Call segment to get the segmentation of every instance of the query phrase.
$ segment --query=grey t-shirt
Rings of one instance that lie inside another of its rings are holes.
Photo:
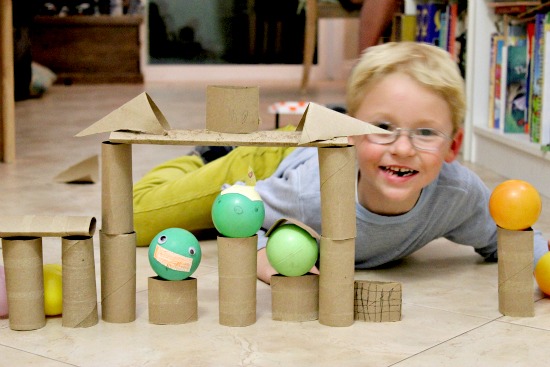
[[[458,244],[470,246],[486,260],[493,261],[497,258],[496,226],[488,211],[488,203],[490,191],[476,174],[458,162],[444,163],[438,178],[424,188],[419,199],[414,208],[405,214],[394,216],[384,216],[373,213],[363,207],[356,201],[356,222],[357,228],[355,264],[357,268],[372,268],[404,257],[416,251],[435,239],[443,237]],[[299,220],[321,233],[321,212],[318,157],[316,148],[298,148],[284,159],[271,177],[257,182],[256,188],[264,202],[266,213],[263,228],[268,229],[280,218],[287,217]],[[535,264],[542,255],[548,251],[547,242],[538,231],[535,231]],[[258,249],[265,247],[267,240],[260,232]]]

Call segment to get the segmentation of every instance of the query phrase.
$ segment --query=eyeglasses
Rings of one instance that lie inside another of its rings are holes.
[[[398,128],[389,123],[384,122],[380,123],[374,123],[374,125],[392,133],[389,134],[366,134],[367,141],[377,144],[386,145],[394,143],[402,133],[407,132],[412,144],[416,149],[430,151],[438,151],[446,141],[453,139],[446,134],[438,130],[431,128],[416,128],[412,129],[406,128]]]

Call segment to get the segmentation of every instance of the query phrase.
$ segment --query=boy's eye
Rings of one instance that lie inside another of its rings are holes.
[[[372,124],[380,128],[386,130],[391,131],[393,130],[393,126],[390,123],[386,122],[377,122]]]
[[[426,137],[430,137],[437,136],[438,135],[436,131],[430,128],[418,128],[417,130],[416,128],[415,134],[418,136]]]

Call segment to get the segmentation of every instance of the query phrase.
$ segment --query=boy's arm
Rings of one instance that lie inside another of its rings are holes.
[[[267,258],[266,249],[265,247],[257,251],[257,275],[258,279],[270,285],[271,276],[277,274],[277,271],[272,267]]]

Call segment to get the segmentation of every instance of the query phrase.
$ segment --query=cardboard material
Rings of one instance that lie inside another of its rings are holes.
[[[401,320],[402,298],[402,287],[400,283],[395,282],[359,281],[355,281],[355,303],[354,320],[370,322],[392,322]]]
[[[266,237],[269,237],[272,232],[277,228],[282,225],[286,223],[289,223],[294,224],[300,227],[309,233],[310,235],[318,240],[321,238],[320,234],[316,232],[313,228],[310,227],[298,220],[292,218],[288,218],[284,217],[285,218],[281,218],[274,223],[265,234]]]
[[[300,145],[315,141],[328,140],[338,137],[345,137],[357,135],[361,135],[375,133],[379,133],[387,134],[388,130],[384,130],[366,122],[359,120],[347,115],[315,103],[309,103],[296,130],[302,132],[299,143]]]
[[[34,237],[13,237],[13,238],[2,238],[2,248],[9,313],[9,325],[12,330],[35,330],[43,327],[46,323],[44,304],[43,264],[42,243],[42,239]]]
[[[101,296],[102,318],[105,321],[115,323],[125,323],[134,321],[136,317],[136,233],[113,235],[109,235],[100,230],[100,253],[101,275]]]
[[[319,148],[319,164],[320,180],[322,236],[337,240],[347,239],[356,237],[355,189],[356,183],[356,174],[355,147],[351,146],[343,148],[338,147],[334,148]]]
[[[320,244],[320,266],[319,289],[319,322],[324,325],[340,327],[353,325],[354,320],[354,277],[355,271],[354,267],[355,243],[355,239],[337,240],[330,239],[322,236]]]
[[[40,216],[36,215],[14,216],[10,216],[0,215],[0,238],[21,236],[32,237],[53,237],[76,236],[93,236],[96,226],[96,218],[83,216]]]
[[[231,238],[218,236],[217,240],[218,250],[219,296],[219,324],[227,326],[240,327],[252,325],[256,322],[257,243],[257,235],[245,238]]]
[[[497,227],[498,258],[498,278],[499,310],[503,315],[517,317],[532,317],[535,315],[534,308],[534,292],[533,271],[534,251],[533,247],[534,235],[533,230],[519,231],[509,230]]]
[[[193,322],[198,320],[197,279],[191,277],[180,281],[173,281],[165,280],[159,277],[150,277],[148,280],[148,286],[149,322],[153,324],[183,324]]]
[[[56,182],[69,183],[97,183],[99,176],[99,159],[98,155],[93,155],[95,156],[90,157],[71,166],[57,175],[54,179]]]
[[[72,236],[72,237],[62,237],[62,276],[63,302],[62,325],[66,327],[89,327],[98,324],[98,314],[97,295],[94,254],[93,241],[93,237],[84,237]]]
[[[249,133],[257,131],[260,123],[259,110],[259,87],[223,86],[208,86],[206,97],[206,129],[212,131],[230,133]]]
[[[297,131],[263,130],[245,134],[215,132],[204,130],[169,130],[166,135],[143,134],[139,133],[116,131],[111,133],[109,137],[110,141],[115,143],[134,144],[179,145],[185,145],[190,146],[194,145],[231,146],[260,146],[283,147],[294,147],[298,145],[302,133]],[[349,146],[348,137],[339,137],[330,140],[305,143],[301,146],[313,146],[317,147],[336,146]]]
[[[280,275],[271,276],[272,312],[272,319],[277,321],[300,322],[317,320],[319,313],[319,276],[315,274],[306,274],[306,275],[294,277],[288,277]]]
[[[102,232],[108,234],[125,234],[133,232],[133,192],[132,169],[132,146],[125,144],[115,144],[108,142],[103,142],[102,147]]]
[[[163,134],[171,128],[165,117],[148,94],[144,92],[117,109],[87,128],[83,130],[76,135],[78,137],[107,132],[122,130],[154,134]]]

